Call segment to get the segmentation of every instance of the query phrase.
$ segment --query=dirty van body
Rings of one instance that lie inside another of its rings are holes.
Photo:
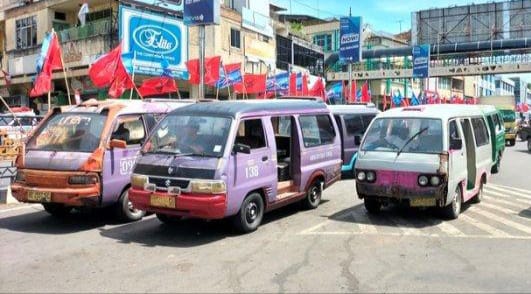
[[[102,101],[90,100],[77,106],[57,108],[47,115],[43,121],[28,140],[25,149],[17,159],[18,172],[16,180],[12,185],[12,191],[15,198],[20,202],[42,203],[46,211],[54,215],[65,215],[74,207],[103,207],[116,205],[117,212],[124,220],[137,220],[146,213],[133,209],[127,195],[131,173],[142,143],[159,118],[173,109],[189,104],[182,102],[149,102],[112,100]]]
[[[356,164],[356,187],[359,198],[364,200],[365,206],[369,212],[378,212],[382,206],[392,202],[418,207],[439,207],[448,218],[457,218],[461,210],[461,204],[471,199],[475,202],[481,201],[483,186],[488,180],[493,162],[491,155],[491,137],[483,114],[479,107],[462,105],[429,105],[394,109],[379,115],[371,124],[363,140]]]
[[[161,121],[144,147],[143,152],[134,169],[129,196],[136,208],[156,213],[163,222],[175,221],[181,217],[211,219],[232,218],[237,228],[244,232],[254,231],[260,223],[264,212],[299,201],[309,208],[316,208],[320,201],[322,191],[340,178],[341,159],[340,140],[334,120],[324,103],[312,101],[272,100],[273,101],[217,102],[193,106],[174,111]]]

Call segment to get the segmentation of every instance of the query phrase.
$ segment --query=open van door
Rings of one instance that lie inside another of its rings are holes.
[[[448,182],[449,195],[453,195],[453,190],[457,189],[457,187],[462,181],[467,179],[468,174],[467,169],[467,165],[466,146],[464,140],[463,131],[460,124],[457,119],[449,121],[448,135],[449,134],[448,142],[449,146],[449,165],[448,172],[449,184]]]

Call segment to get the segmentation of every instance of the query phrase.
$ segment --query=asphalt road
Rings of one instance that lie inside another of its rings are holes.
[[[19,206],[0,209],[0,292],[293,292],[529,292],[531,288],[531,155],[525,151],[525,145],[520,142],[516,146],[507,149],[500,174],[493,176],[486,188],[485,200],[479,205],[467,205],[457,221],[441,221],[433,211],[391,208],[376,216],[369,216],[356,196],[353,180],[345,180],[325,191],[324,202],[317,210],[300,211],[296,205],[266,215],[265,223],[255,233],[237,236],[226,221],[209,222],[188,220],[174,226],[164,225],[152,216],[135,223],[119,223],[108,213],[77,213],[65,219],[54,219],[37,206]]]

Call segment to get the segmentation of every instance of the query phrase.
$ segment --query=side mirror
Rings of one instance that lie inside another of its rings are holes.
[[[355,135],[354,137],[354,141],[355,145],[359,146],[361,143],[361,136],[359,135]]]
[[[127,146],[126,141],[117,139],[112,139],[109,144],[111,149],[117,148],[121,149],[125,149]]]
[[[462,149],[462,140],[460,139],[451,139],[450,142],[450,150],[458,150]]]
[[[236,153],[250,154],[251,152],[251,147],[248,145],[247,145],[240,143],[235,143],[233,148],[233,152]]]

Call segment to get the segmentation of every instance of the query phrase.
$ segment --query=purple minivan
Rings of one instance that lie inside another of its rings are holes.
[[[13,195],[18,201],[25,202],[42,203],[46,211],[53,215],[63,215],[69,213],[73,207],[101,207],[115,205],[118,214],[125,220],[138,220],[144,216],[145,212],[133,208],[127,194],[132,170],[142,144],[158,120],[173,109],[192,103],[194,101],[160,100],[143,101],[113,100],[102,101],[90,100],[79,105],[53,109],[28,139],[25,150],[17,159],[18,174],[12,188]]]
[[[263,213],[298,201],[308,209],[316,208],[320,203],[322,191],[341,178],[341,143],[339,133],[333,117],[324,103],[315,101],[286,100],[246,101],[217,102],[190,105],[173,111],[159,123],[144,146],[133,172],[129,198],[136,208],[155,213],[162,222],[172,222],[184,217],[215,219],[231,217],[236,227],[242,232],[251,232],[261,224]]]

